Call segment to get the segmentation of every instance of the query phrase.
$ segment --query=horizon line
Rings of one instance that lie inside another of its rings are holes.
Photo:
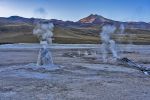
[[[39,19],[51,20],[55,19],[56,20],[60,20],[65,22],[68,21],[73,22],[77,22],[82,19],[87,17],[91,15],[97,15],[110,20],[122,22],[139,22],[150,23],[150,20],[149,22],[147,21],[134,21],[132,20],[128,21],[124,21],[111,19],[108,18],[98,14],[94,14],[92,13],[88,15],[87,16],[77,20],[78,21],[69,20],[60,19],[56,18],[40,18],[31,16],[31,17],[22,16],[18,15],[4,16],[0,16],[2,19],[2,17],[5,18],[13,17],[13,16],[25,18],[32,19],[30,18]]]

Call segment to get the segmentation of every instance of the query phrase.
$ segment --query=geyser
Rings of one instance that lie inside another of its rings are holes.
[[[120,32],[120,34],[123,34],[125,30],[125,27],[122,23],[119,28]]]
[[[113,58],[117,59],[118,57],[116,48],[115,41],[110,38],[111,34],[115,32],[116,28],[115,26],[111,25],[104,25],[102,28],[102,32],[100,32],[100,36],[102,41],[102,57],[104,62],[107,62],[107,58],[109,51],[111,51],[113,55]]]
[[[58,66],[54,65],[53,62],[52,56],[51,53],[48,49],[48,44],[52,44],[52,42],[53,32],[52,32],[54,27],[53,23],[50,23],[46,21],[42,22],[41,22],[37,24],[33,31],[33,34],[37,36],[39,38],[40,42],[40,43],[42,46],[42,47],[39,52],[37,63],[37,66],[40,66],[45,68],[46,69],[54,69],[56,68],[57,70]]]

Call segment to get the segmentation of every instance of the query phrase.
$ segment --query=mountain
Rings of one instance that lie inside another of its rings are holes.
[[[92,14],[90,15],[89,16],[79,20],[78,22],[83,23],[88,23],[99,24],[107,22],[111,22],[114,21],[106,18],[105,18],[102,16],[95,14],[96,15]]]
[[[131,29],[129,28],[134,29],[139,29],[150,30],[150,23],[142,22],[126,22],[116,21],[109,19],[106,18],[100,15],[94,14],[96,15],[92,14],[87,17],[80,19],[78,22],[82,24],[86,24],[99,25],[103,25],[105,23],[110,23],[115,25],[118,26],[121,24],[123,24],[125,27]]]
[[[0,17],[0,24],[11,24],[24,23],[32,23],[33,19],[31,18],[25,18],[18,16],[13,16],[6,18],[4,17]]]
[[[97,25],[100,26],[104,24],[105,23],[111,23],[117,26],[121,25],[119,24],[124,24],[125,27],[131,29],[129,28],[134,29],[139,29],[150,30],[150,23],[142,22],[124,22],[116,21],[109,19],[106,18],[102,16],[96,14],[92,14],[88,16],[84,18],[83,18],[76,22],[70,21],[64,21],[56,19],[51,19],[47,21],[52,22],[55,24],[55,25],[65,27],[89,27]],[[46,19],[30,18],[26,18],[18,16],[11,16],[7,18],[3,17],[0,17],[0,25],[15,24],[35,24],[35,23]]]
[[[132,40],[132,42],[141,44],[142,43],[149,44],[150,42],[150,23],[142,22],[124,22],[116,21],[109,19],[106,18],[102,16],[92,14],[88,16],[84,18],[83,18],[76,22],[70,21],[64,21],[56,19],[51,19],[46,21],[53,22],[55,26],[54,33],[54,42],[57,43],[100,43],[99,33],[103,24],[111,23],[115,25],[118,27],[122,24],[125,26],[126,30],[125,30],[127,34],[126,33],[125,37],[120,37],[120,35],[117,35],[113,37],[115,39],[120,38],[122,38],[117,40],[120,41],[121,39],[121,42],[126,43],[130,41],[131,38]],[[47,19],[30,18],[26,18],[18,16],[11,16],[6,18],[4,17],[0,17],[0,43],[21,43],[19,42],[27,43],[38,42],[38,40],[34,35],[33,37],[32,31],[36,23],[42,20],[46,20]],[[129,36],[133,34],[135,36]]]

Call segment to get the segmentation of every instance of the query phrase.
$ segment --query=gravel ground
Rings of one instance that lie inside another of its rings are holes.
[[[34,69],[34,64],[37,58],[39,45],[32,45],[31,48],[29,44],[25,46],[23,44],[21,49],[21,46],[16,44],[14,49],[12,44],[10,49],[9,46],[0,46],[0,100],[149,100],[150,96],[150,76],[145,75],[136,69],[128,68],[122,65],[117,64],[110,56],[108,63],[103,63],[101,57],[101,53],[94,47],[99,47],[95,45],[56,45],[51,49],[54,61],[55,64],[61,66],[61,68],[56,70],[46,70],[42,68]],[[146,66],[150,66],[150,46],[130,46],[127,45],[123,46],[119,46],[125,48],[120,49],[119,53],[121,57],[127,57],[142,65]],[[85,55],[86,50],[91,55]],[[96,56],[92,51],[96,51],[97,52]],[[23,47],[28,47],[24,49]],[[80,55],[78,54],[80,50]],[[90,49],[86,48],[89,47]]]

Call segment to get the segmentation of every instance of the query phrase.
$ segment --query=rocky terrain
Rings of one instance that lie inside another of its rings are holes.
[[[37,59],[39,48],[42,47],[38,44],[9,44],[5,45],[1,45],[0,48],[0,100],[149,100],[150,96],[150,76],[145,75],[141,72],[135,69],[120,64],[112,60],[111,54],[110,54],[108,63],[102,63],[101,45],[91,44],[57,44],[49,45],[49,50],[51,50],[55,64],[61,66],[60,69],[55,70],[51,70],[51,71],[39,68],[34,69],[34,65]],[[130,59],[143,66],[150,67],[150,45],[118,45],[118,51],[120,57],[127,57]]]

